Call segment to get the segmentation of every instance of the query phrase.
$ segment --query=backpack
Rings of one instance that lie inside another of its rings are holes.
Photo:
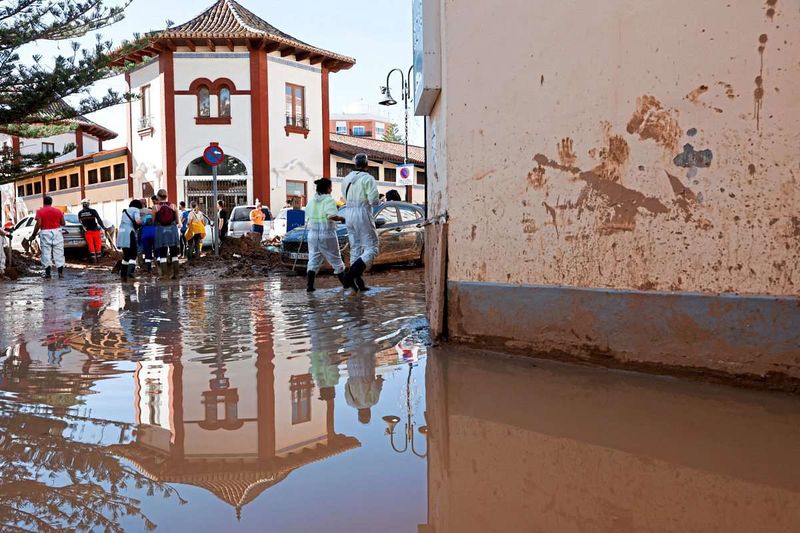
[[[175,223],[175,213],[171,206],[167,203],[162,203],[156,213],[156,219],[159,224],[163,226],[168,226]]]

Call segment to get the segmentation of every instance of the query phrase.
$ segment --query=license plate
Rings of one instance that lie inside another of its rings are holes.
[[[310,256],[306,253],[289,253],[289,258],[292,259],[303,259],[307,260]]]

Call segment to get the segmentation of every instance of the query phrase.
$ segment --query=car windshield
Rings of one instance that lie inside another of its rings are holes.
[[[80,223],[77,215],[73,214],[66,214],[65,217],[65,221],[70,224],[78,224]]]

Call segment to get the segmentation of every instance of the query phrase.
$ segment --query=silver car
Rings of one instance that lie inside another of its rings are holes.
[[[232,209],[229,222],[228,232],[228,236],[234,238],[239,238],[251,232],[250,212],[255,209],[255,205],[251,206],[237,206]],[[263,240],[268,240],[272,225],[272,220],[270,215],[270,211],[266,208],[262,206],[262,211],[267,217],[264,230]]]

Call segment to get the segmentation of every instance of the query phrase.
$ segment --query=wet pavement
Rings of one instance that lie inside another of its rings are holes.
[[[509,358],[453,346],[428,348],[421,269],[384,271],[371,278],[377,287],[364,296],[343,298],[330,275],[321,279],[322,290],[308,296],[301,279],[283,274],[263,279],[120,284],[107,275],[89,272],[60,281],[26,280],[0,286],[0,528],[109,530],[210,531],[456,532],[689,531],[800,531],[800,397],[530,359]]]

